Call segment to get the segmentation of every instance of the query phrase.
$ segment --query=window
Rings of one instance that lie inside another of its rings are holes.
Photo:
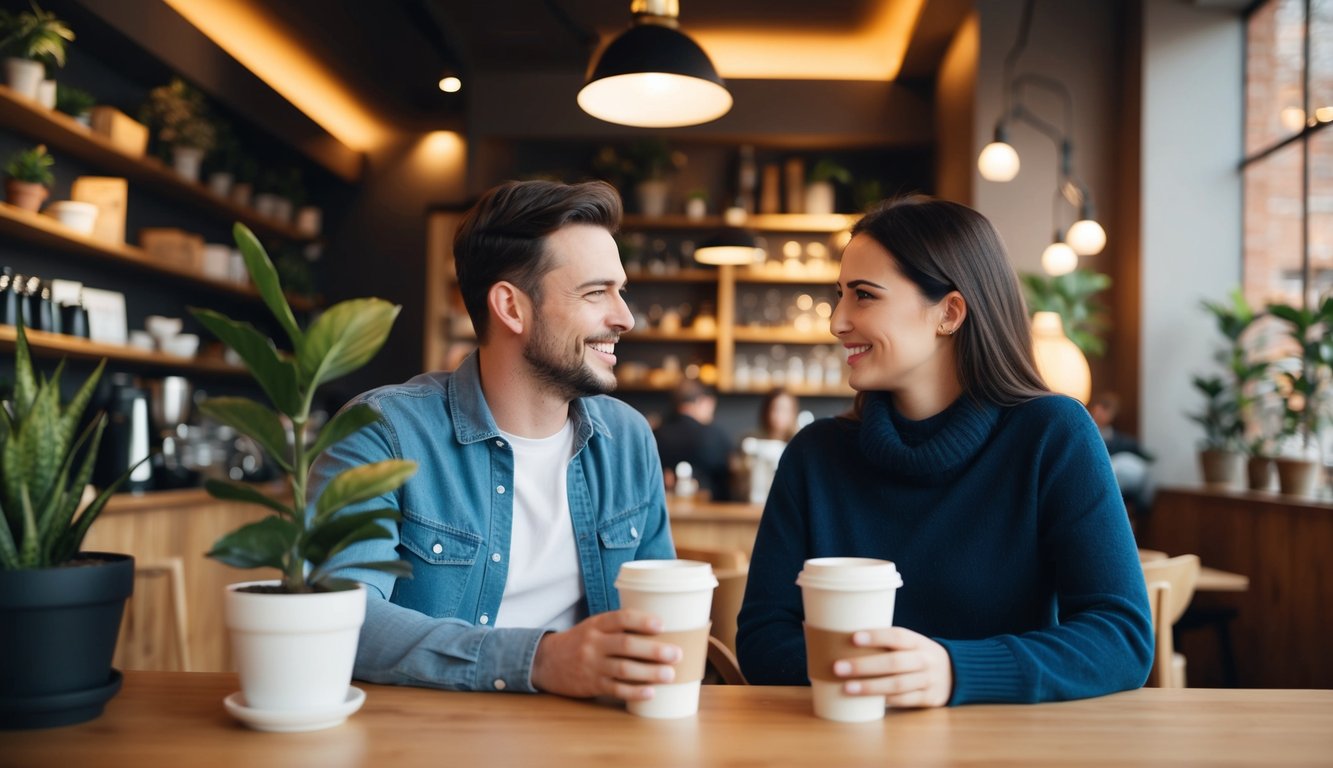
[[[1333,292],[1333,130],[1328,129],[1333,122],[1333,0],[1267,0],[1252,10],[1246,24],[1244,211],[1243,285],[1246,296],[1258,308],[1275,301],[1299,305]]]

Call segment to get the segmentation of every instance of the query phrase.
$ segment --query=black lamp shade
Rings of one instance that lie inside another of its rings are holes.
[[[612,123],[642,127],[675,127],[698,124],[714,120],[729,111],[733,99],[706,53],[688,36],[676,29],[658,24],[645,23],[633,26],[611,42],[591,65],[587,83],[578,95],[578,104],[590,115]]]

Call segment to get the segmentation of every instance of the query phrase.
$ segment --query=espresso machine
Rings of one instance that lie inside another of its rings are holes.
[[[140,462],[150,455],[153,445],[148,392],[138,384],[132,375],[124,373],[112,373],[99,404],[108,417],[94,469],[92,482],[100,488],[107,487],[133,466],[133,470],[119,488],[123,491],[140,492],[154,488],[154,468],[151,462]]]

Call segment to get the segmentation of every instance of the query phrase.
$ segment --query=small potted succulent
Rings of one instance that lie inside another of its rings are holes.
[[[64,66],[66,46],[76,38],[68,25],[49,12],[43,10],[33,1],[30,12],[11,13],[0,10],[0,55],[4,58],[7,85],[21,96],[35,101],[46,74],[46,65]]]
[[[256,288],[294,349],[285,353],[248,323],[240,323],[211,310],[191,309],[194,316],[239,356],[269,400],[268,405],[243,397],[213,397],[200,404],[201,412],[257,441],[290,481],[291,498],[283,502],[240,483],[210,479],[206,490],[218,499],[259,504],[274,514],[219,538],[208,556],[237,568],[276,567],[280,579],[229,585],[225,598],[225,611],[243,691],[226,699],[230,713],[259,729],[274,727],[269,715],[279,711],[283,730],[312,729],[337,725],[359,706],[365,695],[349,685],[366,598],[364,586],[335,576],[343,568],[372,568],[408,578],[411,565],[400,560],[332,565],[332,558],[352,543],[391,535],[383,523],[398,520],[398,512],[388,509],[338,514],[349,505],[396,490],[416,471],[414,461],[390,460],[349,468],[330,481],[317,499],[307,498],[308,469],[324,450],[380,418],[364,403],[342,410],[313,439],[307,434],[316,388],[367,364],[383,345],[401,307],[375,298],[346,300],[329,308],[305,330],[298,326],[270,258],[250,230],[238,222],[233,233]]]
[[[182,180],[198,182],[203,158],[214,146],[217,140],[215,127],[209,118],[203,94],[179,78],[173,78],[170,84],[152,89],[139,118],[154,131],[161,144],[169,148],[174,168]]]
[[[6,179],[6,198],[9,203],[26,211],[37,212],[50,193],[49,189],[54,182],[52,170],[54,159],[47,151],[44,144],[32,148],[20,151],[11,157],[5,167]]]
[[[1276,459],[1280,488],[1284,494],[1310,497],[1317,493],[1322,465],[1319,454],[1321,429],[1333,424],[1333,294],[1308,309],[1282,304],[1268,306],[1269,313],[1286,324],[1295,353],[1282,369],[1280,388],[1283,398],[1282,435],[1288,450]]]
[[[622,151],[610,146],[603,147],[594,160],[594,168],[598,175],[619,188],[623,195],[626,188],[633,188],[639,214],[650,217],[660,217],[666,214],[669,204],[672,174],[685,166],[687,159],[683,152],[673,151],[665,140],[658,138],[645,138],[634,142]]]
[[[849,170],[828,158],[822,158],[812,166],[805,189],[805,212],[809,214],[833,214],[836,209],[836,193],[835,182],[845,185],[852,184],[852,177]]]
[[[41,728],[78,723],[97,717],[121,686],[121,674],[111,667],[124,606],[133,589],[134,563],[129,555],[80,551],[84,536],[129,472],[83,505],[107,418],[101,413],[81,428],[84,413],[105,365],[104,360],[66,403],[60,398],[63,361],[49,380],[35,374],[21,317],[17,330],[13,391],[8,401],[0,405],[0,589],[0,711],[0,728]]]
[[[62,83],[57,86],[55,109],[60,112],[70,116],[77,122],[87,128],[91,128],[91,112],[96,103],[96,98],[88,91]]]

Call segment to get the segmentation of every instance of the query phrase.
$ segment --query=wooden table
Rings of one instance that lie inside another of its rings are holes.
[[[45,731],[0,732],[0,765],[28,768],[206,766],[391,766],[605,766],[643,768],[674,766],[1020,765],[1024,766],[1206,764],[1217,765],[1329,765],[1333,760],[1333,691],[1275,690],[1143,689],[1103,698],[1058,704],[989,706],[891,712],[882,722],[846,725],[818,720],[811,714],[808,688],[705,686],[698,716],[672,721],[638,719],[614,704],[570,700],[543,695],[457,693],[357,684],[369,694],[364,708],[339,728],[304,734],[273,734],[250,731],[227,716],[221,700],[238,687],[234,675],[223,673],[128,672],[123,690],[98,721]]]

